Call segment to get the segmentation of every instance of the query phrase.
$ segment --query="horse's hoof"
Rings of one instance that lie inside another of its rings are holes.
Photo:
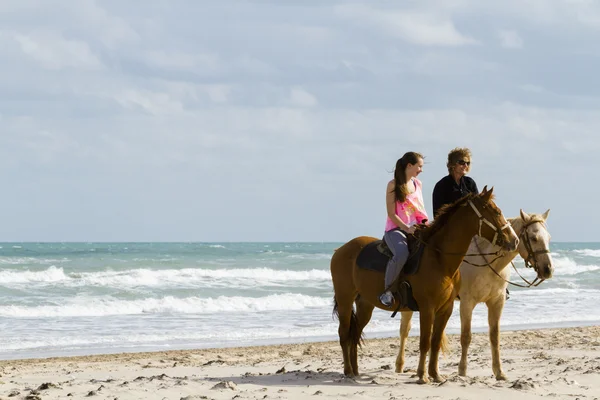
[[[430,383],[429,379],[426,377],[422,377],[418,379],[417,384],[426,384]]]
[[[462,377],[466,377],[467,375],[467,370],[465,369],[459,369],[458,374],[458,375]]]
[[[496,375],[496,380],[507,380],[507,376],[502,372],[502,373]]]
[[[444,376],[440,375],[432,378],[435,383],[441,383],[439,384],[446,382],[447,379]]]
[[[395,372],[398,373],[404,373],[404,368],[402,367],[396,367]]]

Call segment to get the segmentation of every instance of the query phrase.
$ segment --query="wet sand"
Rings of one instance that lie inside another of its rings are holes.
[[[451,353],[440,358],[440,371],[448,378],[445,383],[418,385],[414,376],[418,359],[418,337],[409,337],[407,349],[406,373],[400,374],[393,372],[399,342],[397,338],[367,339],[359,355],[360,376],[354,380],[343,376],[341,351],[337,342],[328,342],[217,349],[207,349],[24,360],[0,361],[0,399],[66,399],[70,398],[127,399],[336,399],[524,399],[546,398],[557,399],[600,399],[600,327],[588,327],[501,332],[501,355],[507,381],[496,381],[491,371],[491,357],[487,334],[474,334],[469,357],[469,377],[461,377],[457,374],[460,346],[459,335],[450,335]]]

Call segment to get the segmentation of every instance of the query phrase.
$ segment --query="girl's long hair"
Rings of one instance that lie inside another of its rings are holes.
[[[405,201],[407,196],[409,193],[407,185],[406,176],[406,167],[410,164],[417,164],[419,160],[424,158],[420,153],[414,152],[406,152],[401,158],[397,160],[396,165],[394,172],[394,179],[395,183],[394,188],[395,199],[401,203]]]

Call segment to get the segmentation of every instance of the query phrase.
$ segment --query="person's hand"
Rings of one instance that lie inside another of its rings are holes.
[[[409,227],[407,227],[409,228],[405,231],[410,234],[414,234],[415,230],[416,230],[416,226],[414,225]]]

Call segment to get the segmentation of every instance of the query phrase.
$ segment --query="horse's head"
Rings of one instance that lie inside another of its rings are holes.
[[[468,201],[468,205],[473,209],[478,219],[479,228],[478,229],[478,235],[490,241],[493,245],[497,245],[509,251],[515,251],[519,243],[519,239],[512,227],[507,221],[503,215],[501,209],[493,202],[493,187],[488,191],[486,185],[479,195],[474,196]]]
[[[524,260],[526,267],[533,267],[537,274],[538,278],[542,280],[551,278],[553,274],[554,268],[553,261],[550,252],[549,245],[551,237],[549,233],[545,222],[549,214],[549,209],[542,215],[532,214],[532,215],[525,213],[521,208],[520,213],[520,220],[516,219],[515,225],[519,232],[520,244],[518,247],[519,253]]]

